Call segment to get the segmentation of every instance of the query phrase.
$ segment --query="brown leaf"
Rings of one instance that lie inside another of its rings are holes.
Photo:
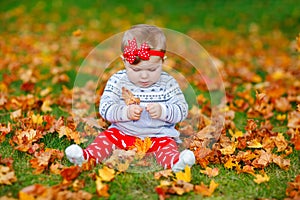
[[[218,175],[219,173],[219,169],[218,168],[214,168],[206,167],[205,170],[200,170],[200,172],[207,175],[207,176],[211,178],[212,177],[214,177]]]
[[[140,103],[140,99],[135,97],[134,96],[132,92],[124,87],[122,87],[122,97],[124,100],[126,105],[136,104],[139,105]]]
[[[0,185],[4,184],[6,185],[10,185],[15,182],[17,181],[17,179],[15,175],[15,173],[13,169],[7,166],[0,165]]]
[[[65,182],[69,182],[75,179],[80,175],[81,171],[80,167],[76,166],[70,166],[72,167],[67,167],[61,170],[61,173],[60,173],[63,178]]]

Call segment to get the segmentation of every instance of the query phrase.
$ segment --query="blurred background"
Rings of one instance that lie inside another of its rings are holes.
[[[1,17],[1,33],[21,32],[29,29],[35,27],[32,31],[38,32],[44,29],[42,27],[55,29],[63,35],[76,28],[87,29],[94,29],[100,32],[107,33],[112,33],[125,30],[131,25],[141,23],[149,23],[186,33],[191,30],[196,29],[203,29],[206,31],[215,31],[221,28],[228,29],[242,33],[246,33],[255,24],[262,32],[274,30],[280,30],[289,37],[293,37],[300,31],[300,16],[299,1],[295,0],[268,0],[264,1],[252,0],[246,0],[242,1],[236,0],[229,1],[215,0],[201,0],[197,1],[193,0],[178,1],[168,0],[161,1],[157,0],[144,1],[98,0],[94,1],[90,0],[82,1],[61,0],[45,1],[36,0],[24,1],[11,0],[9,1],[1,1],[0,5]],[[20,30],[12,30],[13,24],[18,24]]]

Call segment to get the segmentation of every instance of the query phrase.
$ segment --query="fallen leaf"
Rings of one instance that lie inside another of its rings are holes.
[[[103,197],[108,197],[111,195],[108,192],[109,189],[109,185],[108,184],[104,184],[99,176],[97,176],[96,179],[96,191],[98,196]]]
[[[219,185],[217,182],[216,184],[214,180],[211,180],[209,187],[208,187],[202,182],[201,181],[201,185],[195,185],[194,190],[194,191],[196,194],[200,194],[204,196],[207,196],[208,197],[212,195],[215,190],[218,186]]]
[[[0,185],[4,184],[7,185],[13,185],[11,184],[17,181],[17,178],[16,178],[14,170],[7,166],[0,165]]]
[[[80,167],[76,166],[70,166],[72,167],[67,167],[61,170],[61,173],[60,173],[63,178],[64,182],[69,182],[75,179],[80,175],[81,171]]]
[[[200,172],[209,176],[210,178],[213,177],[217,176],[219,173],[219,169],[218,168],[214,168],[206,167],[205,170],[200,170]]]
[[[175,173],[176,177],[176,180],[181,180],[186,182],[190,182],[192,178],[191,174],[191,170],[189,166],[186,166],[184,171],[185,172],[181,171]]]
[[[115,170],[106,166],[102,167],[104,168],[98,170],[99,178],[102,180],[100,181],[104,181],[108,182],[114,179],[115,175]]]
[[[264,182],[268,182],[270,179],[269,175],[268,177],[267,174],[264,173],[263,175],[259,174],[255,174],[254,176],[255,176],[254,182],[258,184],[260,184]]]

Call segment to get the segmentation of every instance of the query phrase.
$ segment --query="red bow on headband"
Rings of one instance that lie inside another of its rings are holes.
[[[138,63],[140,59],[145,60],[149,60],[150,56],[159,56],[162,58],[163,58],[165,53],[164,52],[163,50],[157,51],[159,50],[151,50],[149,45],[145,42],[141,45],[140,49],[137,48],[137,45],[135,37],[133,40],[128,40],[128,46],[125,46],[123,56],[130,64],[134,64]]]

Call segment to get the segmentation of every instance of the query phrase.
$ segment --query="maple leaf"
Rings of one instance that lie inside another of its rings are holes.
[[[189,165],[185,166],[184,172],[182,171],[177,172],[175,173],[176,177],[177,180],[181,180],[186,182],[190,182],[192,177],[191,176],[191,170],[189,166],[187,166]]]
[[[11,185],[12,183],[17,181],[17,179],[15,175],[15,173],[13,169],[7,166],[1,165],[0,163],[0,185],[4,184],[7,185]]]
[[[9,121],[7,125],[2,125],[0,122],[0,143],[2,143],[5,139],[6,135],[11,132],[12,128],[12,125]]]
[[[295,181],[291,182],[288,182],[288,185],[286,189],[286,195],[291,198],[294,199],[298,199],[300,196],[300,174],[299,174],[295,177]]]
[[[75,179],[80,175],[81,171],[80,167],[78,166],[70,166],[72,167],[67,167],[61,170],[61,173],[60,173],[63,178],[63,182],[69,182]]]
[[[214,177],[218,175],[219,173],[219,169],[218,168],[214,168],[206,167],[205,170],[200,170],[200,172],[207,175],[207,176],[211,178],[212,177]]]
[[[270,164],[272,161],[272,154],[269,152],[263,151],[265,150],[260,150],[259,152],[258,150],[259,157],[255,159],[252,163],[253,166],[257,168],[263,168]]]
[[[280,156],[278,156],[274,154],[272,156],[272,161],[278,165],[281,169],[288,170],[290,166],[290,161],[289,159],[285,159]]]
[[[105,181],[108,182],[114,179],[115,175],[115,170],[106,166],[102,167],[104,168],[98,170],[99,178],[100,176],[101,181]]]
[[[150,148],[152,144],[151,138],[147,137],[143,140],[139,138],[136,139],[134,145],[128,148],[131,149],[129,150],[136,149],[136,155],[138,159],[142,159],[146,154]]]
[[[231,157],[229,157],[229,158],[224,165],[224,167],[228,169],[232,169],[234,167],[238,167],[239,165],[237,161]]]
[[[160,171],[154,173],[154,178],[157,180],[161,178],[162,177],[168,178],[169,177],[173,176],[173,173],[171,169],[169,169]]]
[[[234,153],[236,149],[238,143],[237,142],[233,142],[223,148],[221,149],[219,149],[223,155],[230,155]]]
[[[97,176],[96,179],[96,191],[98,195],[98,196],[103,197],[108,197],[111,195],[108,193],[109,187],[109,185],[102,182],[101,178]]]
[[[212,179],[208,188],[202,181],[201,184],[202,185],[195,185],[194,190],[194,191],[196,194],[200,194],[204,196],[208,196],[207,197],[212,195],[215,190],[218,186],[219,184],[217,183],[213,180]]]
[[[249,140],[248,147],[249,148],[262,148],[263,146],[256,138],[254,139],[250,141]]]
[[[277,152],[281,152],[285,150],[287,148],[288,144],[286,140],[285,139],[285,138],[282,133],[278,133],[278,134],[275,138],[275,144],[277,148]]]
[[[39,174],[41,173],[46,169],[47,169],[50,164],[51,163],[56,159],[57,159],[61,160],[63,156],[63,153],[58,150],[54,149],[46,149],[45,151],[37,152],[34,154],[35,158],[31,159],[30,162],[32,167],[35,168],[34,174]]]
[[[40,196],[46,192],[47,188],[44,186],[40,184],[33,184],[35,185],[31,185],[26,187],[19,191],[19,200],[32,200],[37,199],[34,197]]]
[[[300,150],[300,133],[299,129],[296,129],[296,130],[291,139],[291,141],[295,147],[296,150]]]
[[[293,111],[289,113],[288,116],[288,125],[287,125],[289,128],[300,129],[300,112],[294,111]]]
[[[139,105],[140,103],[140,99],[135,97],[134,96],[132,92],[124,87],[122,87],[122,97],[124,100],[126,105],[136,104]]]
[[[47,112],[51,112],[52,111],[51,104],[52,102],[50,100],[46,99],[47,100],[43,101],[43,103],[41,107],[42,112],[47,113]]]
[[[255,176],[254,182],[258,184],[260,184],[264,182],[268,182],[270,179],[270,177],[265,173],[262,174],[264,175],[258,174],[253,175]]]

